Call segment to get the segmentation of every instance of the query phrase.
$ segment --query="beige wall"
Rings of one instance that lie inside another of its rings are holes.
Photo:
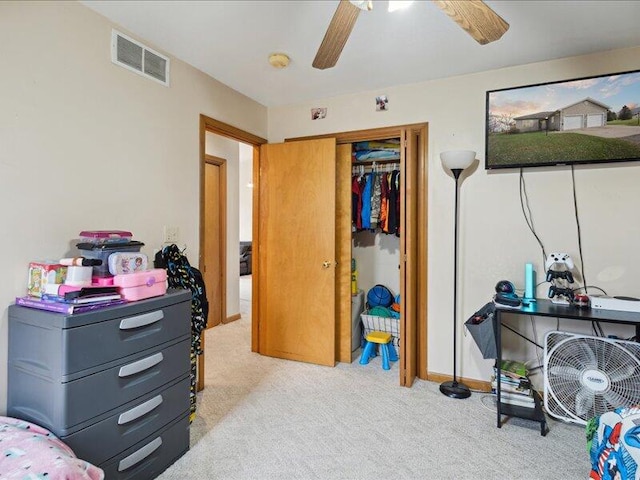
[[[377,284],[385,285],[395,295],[400,293],[400,255],[399,251],[400,247],[399,237],[387,234],[375,234],[367,231],[352,234],[352,258],[356,259],[358,289],[363,290],[366,294],[370,288]]]
[[[198,117],[200,112],[275,142],[291,137],[420,122],[429,122],[429,370],[448,374],[451,367],[451,320],[453,181],[441,168],[438,153],[448,149],[477,149],[480,166],[464,179],[461,192],[460,293],[460,322],[490,298],[495,282],[506,277],[522,288],[524,262],[533,262],[542,276],[542,255],[520,212],[517,171],[486,172],[483,168],[485,90],[636,69],[640,48],[628,49],[320,100],[307,104],[267,109],[174,58],[169,89],[110,63],[110,22],[78,3],[0,2],[0,100],[0,194],[3,201],[0,218],[4,233],[0,240],[0,263],[5,268],[0,285],[0,351],[7,351],[7,308],[25,289],[29,260],[56,259],[71,252],[79,231],[86,229],[130,229],[149,255],[162,243],[162,225],[177,225],[192,263],[197,264],[199,199]],[[576,167],[576,180],[587,280],[612,294],[640,296],[640,254],[636,253],[640,230],[637,219],[639,166],[631,164],[601,167]],[[548,251],[566,251],[578,259],[570,170],[564,167],[525,171],[534,224]],[[492,362],[483,360],[469,337],[460,332],[461,374],[487,380]],[[6,403],[6,356],[0,356],[0,410]],[[328,118],[311,123],[309,107],[328,106]],[[390,100],[389,111],[375,112],[374,96],[386,93]],[[534,352],[522,352],[518,343],[510,341],[511,355],[532,359]],[[556,323],[538,321],[538,338]],[[562,329],[575,330],[581,326],[561,321]],[[545,296],[546,285],[537,294]]]
[[[422,122],[429,122],[429,267],[428,315],[429,319],[429,371],[450,374],[452,365],[452,254],[454,182],[441,167],[438,153],[451,149],[476,149],[479,166],[465,176],[461,186],[459,324],[491,298],[495,283],[501,279],[510,279],[520,288],[524,288],[524,263],[533,262],[540,278],[544,276],[542,254],[522,215],[519,198],[519,177],[517,171],[488,172],[483,169],[485,97],[486,90],[639,69],[640,47],[587,56],[571,58],[326,99],[298,105],[269,109],[269,140],[275,142],[292,137]],[[637,211],[640,200],[640,164],[595,167],[577,166],[575,174],[585,267],[588,284],[602,286],[609,294],[640,296],[640,228]],[[579,264],[570,167],[526,170],[524,174],[535,226],[548,252],[569,252]],[[492,361],[483,360],[471,338],[459,327],[460,370],[465,377],[489,380]],[[508,356],[535,361],[535,353],[507,336]],[[556,328],[556,321],[540,320],[535,322],[540,343],[545,331]],[[389,111],[375,112],[375,96],[383,94],[389,97]],[[328,107],[327,118],[311,122],[310,107]],[[575,330],[585,326],[561,321],[560,329]],[[538,296],[545,298],[548,284],[538,288]],[[530,322],[524,321],[521,327],[531,330]]]
[[[112,64],[110,58],[111,22],[80,4],[53,2],[0,2],[0,55],[2,66],[0,78],[0,219],[3,233],[0,237],[0,264],[3,268],[0,285],[0,411],[4,410],[6,394],[7,309],[16,297],[25,293],[28,261],[40,259],[57,259],[69,253],[79,232],[86,229],[123,229],[132,231],[135,238],[145,243],[144,252],[151,255],[162,243],[163,225],[177,225],[191,263],[197,265],[199,233],[199,117],[202,113],[263,137],[267,135],[267,111],[264,107],[178,60],[171,58],[171,84],[168,88]]]

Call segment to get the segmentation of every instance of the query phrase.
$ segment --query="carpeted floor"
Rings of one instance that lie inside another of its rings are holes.
[[[251,278],[243,277],[245,285],[241,290],[242,319],[207,331],[206,389],[199,394],[197,415],[191,427],[191,450],[160,476],[160,480],[209,479],[283,480],[298,479],[336,480],[377,479],[540,479],[563,480],[588,478],[589,464],[583,427],[550,420],[550,432],[545,438],[539,434],[539,424],[512,418],[499,430],[495,425],[495,413],[492,396],[474,393],[470,399],[456,400],[443,396],[435,383],[418,380],[412,388],[399,387],[397,365],[390,371],[382,370],[379,357],[364,367],[355,362],[330,368],[260,356],[250,352],[250,320],[246,284]]]

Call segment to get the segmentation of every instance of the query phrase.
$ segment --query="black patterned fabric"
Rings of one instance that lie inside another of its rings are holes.
[[[201,335],[206,327],[209,307],[204,280],[200,271],[196,268],[191,266],[186,255],[181,251],[177,245],[173,244],[163,248],[155,257],[154,264],[155,268],[165,268],[167,272],[168,284],[169,288],[178,288],[190,290],[192,294],[191,311],[191,347],[190,360],[191,366],[190,385],[190,422],[195,417],[196,407],[196,396],[197,356],[202,354],[201,345]]]

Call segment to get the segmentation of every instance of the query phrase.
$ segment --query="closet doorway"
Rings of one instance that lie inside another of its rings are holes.
[[[427,379],[427,159],[427,123],[329,134],[317,136],[287,139],[286,142],[299,142],[323,139],[336,139],[336,223],[335,227],[336,249],[336,360],[350,363],[352,359],[351,272],[351,250],[352,246],[351,225],[352,199],[351,195],[352,145],[359,142],[375,141],[394,138],[400,140],[400,172],[402,197],[401,202],[399,255],[401,304],[399,325],[400,333],[399,345],[400,355],[400,385],[411,386],[415,378]]]

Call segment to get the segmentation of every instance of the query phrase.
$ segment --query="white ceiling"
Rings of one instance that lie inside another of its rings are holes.
[[[275,106],[300,103],[338,95],[372,90],[383,95],[387,87],[582,54],[640,45],[640,0],[585,1],[581,0],[557,1],[506,0],[486,1],[489,6],[510,24],[510,28],[500,40],[482,47],[430,1],[416,1],[406,10],[388,13],[386,1],[374,1],[374,11],[361,13],[336,66],[323,71],[312,68],[311,64],[337,5],[337,0],[313,1],[148,1],[85,0],[81,2],[103,15],[161,51],[177,57],[265,106]],[[267,57],[273,52],[283,52],[291,57],[289,68],[278,70],[268,65]]]

